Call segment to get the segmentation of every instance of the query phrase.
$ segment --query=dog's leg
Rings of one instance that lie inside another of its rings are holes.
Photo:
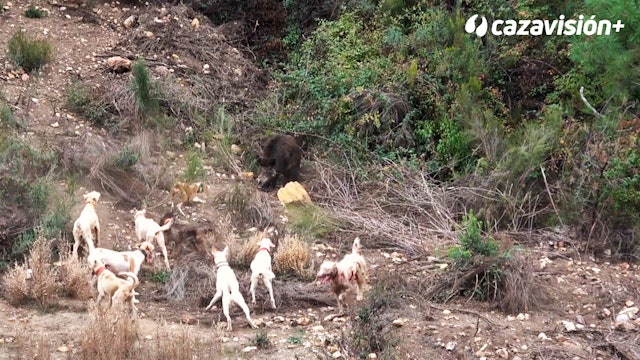
[[[76,260],[78,257],[78,251],[81,239],[80,240],[81,235],[77,232],[81,231],[74,226],[73,232],[74,242],[72,253],[72,255]]]
[[[100,228],[98,223],[96,223],[96,225],[94,229],[95,231],[95,247],[99,247],[100,239],[99,241],[100,233]],[[90,250],[92,250],[91,248]]]
[[[98,298],[97,296],[96,302],[97,306],[101,308],[102,307],[101,304],[103,299],[105,295],[106,294],[102,291],[99,291]]]
[[[233,300],[236,304],[240,306],[244,312],[246,316],[247,320],[252,328],[257,328],[257,327],[251,318],[250,315],[249,309],[242,295],[239,291],[233,293],[232,294],[231,292],[229,301],[227,301],[227,307],[230,300]]]
[[[192,201],[192,202],[197,203],[206,203],[206,201],[202,199],[201,199],[197,196],[195,196]]]
[[[156,236],[157,241],[158,245],[161,249],[164,259],[165,265],[168,271],[170,271],[171,270],[168,258],[168,255],[164,239],[164,236]]]
[[[205,310],[209,310],[222,296],[222,290],[217,290],[214,296],[207,307],[206,306]]]
[[[252,298],[252,303],[254,304],[256,303],[255,296],[255,292],[258,280],[258,276],[261,276],[259,275],[253,275],[252,273],[251,280],[250,291]]]
[[[229,311],[231,299],[231,293],[227,293],[222,296],[222,302],[223,312],[227,320],[227,331],[231,331],[232,327],[230,315]],[[246,308],[246,303],[245,306]]]
[[[272,280],[267,276],[263,276],[263,282],[269,292],[271,303],[273,309],[276,309],[275,301],[273,293]]]
[[[186,217],[186,214],[183,212],[182,207],[183,203],[178,203],[176,207],[181,214],[185,217]]]

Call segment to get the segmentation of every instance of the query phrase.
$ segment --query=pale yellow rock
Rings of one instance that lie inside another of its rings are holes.
[[[310,204],[311,200],[305,188],[297,181],[293,181],[288,183],[277,192],[278,200],[284,205],[292,203],[301,203]]]

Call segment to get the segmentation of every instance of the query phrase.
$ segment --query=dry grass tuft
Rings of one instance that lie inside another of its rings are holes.
[[[52,241],[39,235],[33,244],[25,264],[21,265],[16,264],[4,277],[4,289],[5,295],[10,302],[15,305],[23,304],[30,300],[35,300],[41,308],[47,308],[52,305],[54,299],[58,288],[57,277],[57,269],[52,266],[51,258],[52,250]]]
[[[214,292],[216,275],[212,260],[195,253],[183,257],[173,267],[169,280],[165,285],[162,297],[172,302],[186,302],[198,307],[203,299]]]
[[[94,306],[86,328],[82,333],[80,340],[80,350],[78,353],[78,359],[97,360],[124,359],[137,357],[137,352],[135,348],[135,344],[139,339],[139,330],[136,321],[131,319],[123,312],[113,309],[107,310],[103,310],[98,306]]]
[[[233,258],[232,264],[236,265],[242,268],[249,268],[252,261],[259,250],[259,246],[257,243],[256,237],[251,237],[253,238],[243,241],[239,248],[235,253],[236,254]]]
[[[286,235],[280,240],[278,248],[273,257],[273,268],[276,273],[293,275],[305,280],[313,279],[315,275],[310,246],[304,241],[297,236],[293,235]]]
[[[28,281],[29,275],[27,264],[16,264],[13,268],[9,269],[3,278],[3,292],[4,296],[9,302],[11,304],[15,306],[25,304],[30,298],[30,285]]]
[[[216,358],[215,354],[221,354],[221,347],[219,339],[223,334],[219,331],[213,328],[207,335],[196,335],[190,327],[185,325],[175,326],[164,326],[159,328],[155,337],[156,345],[150,342],[144,343],[149,345],[142,349],[139,358],[154,359],[164,359],[181,360],[204,359]]]
[[[263,228],[274,222],[275,216],[272,203],[271,204],[269,194],[257,190],[255,186],[244,183],[238,183],[231,189],[221,193],[216,197],[215,202],[224,206],[228,212],[232,214],[234,223],[239,226],[254,226]]]
[[[534,266],[531,261],[521,254],[515,254],[502,268],[502,273],[496,295],[497,305],[500,310],[506,313],[515,314],[528,312],[539,309],[548,304],[551,298],[548,289],[535,278],[534,271]]]
[[[60,253],[63,254],[60,260],[59,274],[63,295],[80,300],[87,300],[92,298],[92,287],[90,286],[91,276],[91,270],[85,262],[71,256],[71,252],[61,249]]]

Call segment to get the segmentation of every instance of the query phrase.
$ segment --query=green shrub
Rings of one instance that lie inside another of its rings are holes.
[[[0,123],[2,126],[11,127],[15,127],[18,125],[18,121],[10,106],[6,104],[4,104],[0,102]]]
[[[121,169],[129,169],[133,167],[140,159],[140,153],[136,152],[130,145],[125,145],[114,160],[114,165]]]
[[[158,91],[157,86],[150,77],[148,69],[144,61],[139,60],[134,62],[132,66],[133,77],[132,80],[132,88],[137,108],[138,114],[144,119],[146,125],[152,125],[147,121],[151,118],[158,115],[160,106],[159,98],[157,94]]]
[[[204,181],[206,176],[206,171],[204,167],[202,159],[197,152],[193,152],[188,155],[187,166],[184,176],[186,181],[191,182]]]
[[[46,16],[46,12],[40,9],[33,5],[29,5],[29,6],[25,12],[25,16],[28,18],[41,18]]]
[[[268,329],[266,328],[260,328],[256,333],[254,337],[251,341],[251,343],[255,346],[260,349],[264,349],[268,348],[272,346],[272,343],[268,336]]]
[[[448,249],[447,255],[459,265],[467,264],[469,260],[476,256],[487,257],[494,257],[499,255],[499,245],[489,236],[484,236],[483,222],[477,219],[472,210],[467,215],[464,216],[462,221],[463,225],[458,228],[457,234],[460,245]]]
[[[17,66],[21,67],[28,72],[37,71],[52,59],[53,45],[47,40],[34,38],[30,38],[26,33],[19,29],[8,41],[8,57]]]

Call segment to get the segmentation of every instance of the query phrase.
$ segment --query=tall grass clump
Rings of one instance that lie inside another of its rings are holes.
[[[38,71],[53,58],[53,46],[48,40],[29,37],[23,30],[17,30],[8,41],[8,57],[16,66],[21,67],[28,72]]]

